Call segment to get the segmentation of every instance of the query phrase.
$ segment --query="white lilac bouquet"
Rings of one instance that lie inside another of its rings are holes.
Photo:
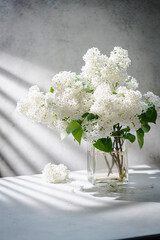
[[[85,65],[83,66],[79,75],[73,72],[64,71],[57,74],[53,77],[51,85],[50,92],[45,94],[36,86],[32,86],[29,90],[28,96],[17,103],[17,110],[32,120],[44,124],[53,129],[58,128],[61,132],[61,138],[63,139],[70,134],[80,143],[82,138],[87,141],[93,144],[95,148],[105,152],[111,152],[113,145],[111,136],[120,136],[127,139],[131,142],[135,142],[136,136],[132,133],[136,132],[139,147],[142,148],[144,141],[144,134],[150,130],[150,123],[156,123],[157,114],[160,110],[160,98],[149,91],[143,95],[137,90],[138,86],[137,80],[127,74],[127,69],[131,63],[131,61],[128,56],[128,52],[120,47],[115,47],[108,57],[99,53],[101,52],[96,48],[89,49],[83,58]]]

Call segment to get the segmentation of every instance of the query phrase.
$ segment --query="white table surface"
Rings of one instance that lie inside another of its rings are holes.
[[[111,190],[107,191],[105,187],[101,187],[93,186],[87,182],[86,171],[70,172],[70,182],[63,184],[52,184],[44,183],[40,175],[0,178],[0,240],[52,240],[56,239],[73,240],[86,240],[90,239],[95,240],[119,239],[137,236],[156,234],[160,234],[160,171],[146,166],[138,166],[130,169],[130,181],[128,185],[121,187],[115,192]]]

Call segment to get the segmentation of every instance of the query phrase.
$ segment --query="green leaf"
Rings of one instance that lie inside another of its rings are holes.
[[[146,133],[149,132],[151,127],[150,127],[148,123],[145,123],[141,125],[142,130]]]
[[[83,132],[83,131],[79,122],[75,120],[72,120],[69,124],[67,128],[66,129],[67,134],[73,133],[71,134],[74,136],[75,140],[77,140],[79,144],[80,144]]]
[[[72,132],[73,137],[74,135],[75,141],[76,139],[79,144],[81,143],[81,139],[82,137],[83,131],[81,127],[80,127],[76,129]]]
[[[50,88],[50,92],[53,93],[54,91],[54,90],[51,86]]]
[[[132,144],[134,142],[136,138],[133,134],[129,133],[128,133],[124,135],[124,139],[126,139],[130,141]]]
[[[131,128],[127,127],[123,129],[120,130],[124,132],[129,132],[131,130],[129,129]]]
[[[152,103],[148,103],[148,106],[150,107],[154,107],[156,106]]]
[[[102,151],[107,152],[111,152],[112,150],[112,141],[110,137],[106,137],[108,138],[102,138],[97,140],[96,143],[93,144],[94,147]]]
[[[99,116],[92,113],[89,113],[87,117],[87,120],[90,121],[94,119],[98,119],[99,117]]]
[[[114,136],[118,136],[120,134],[116,131],[112,131],[112,134],[110,135]]]
[[[123,134],[125,132],[129,132],[131,130],[129,129],[131,128],[128,127],[124,128],[120,130],[120,134]]]
[[[85,112],[82,116],[83,118],[87,117],[87,120],[90,121],[94,119],[98,119],[100,117],[96,114]]]
[[[81,127],[79,123],[75,120],[72,120],[68,125],[66,129],[66,131],[69,135],[71,133],[78,128]]]
[[[111,93],[116,95],[118,93],[114,91]]]
[[[93,93],[94,91],[95,90],[91,89],[86,88],[85,91],[88,93]]]
[[[143,147],[144,141],[144,132],[140,127],[136,132],[138,140],[138,142],[140,149]]]
[[[90,113],[86,112],[81,116],[84,118],[89,115],[89,114]]]
[[[124,128],[119,131],[115,130],[115,131],[112,131],[112,136],[120,136],[125,134],[131,130],[129,129],[131,128],[128,127]],[[114,128],[115,129],[118,127],[118,124],[116,124],[113,126]]]
[[[70,118],[68,117],[66,117],[62,119],[62,121],[66,121]]]
[[[82,120],[75,120],[81,125],[82,124]]]
[[[156,123],[157,115],[157,111],[155,110],[155,106],[154,105],[150,105],[152,106],[148,108],[146,112],[141,114],[139,117],[141,121],[142,125],[144,123],[153,122],[151,123]]]

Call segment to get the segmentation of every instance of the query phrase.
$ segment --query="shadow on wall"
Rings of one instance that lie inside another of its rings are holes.
[[[12,80],[10,81],[13,81],[17,83],[18,84],[23,85],[21,86],[25,87],[29,88],[31,85],[30,83],[29,83],[24,79],[16,75],[5,69],[1,67],[0,68],[0,74],[1,76],[5,76],[7,78]],[[34,84],[32,83],[33,86]]]
[[[0,115],[1,119],[3,119],[6,123],[14,128],[22,137],[26,139],[31,143],[34,148],[37,148],[40,153],[45,156],[51,161],[57,164],[57,160],[53,160],[53,156],[47,151],[46,151],[44,147],[36,141],[22,128],[17,124],[14,121],[10,115],[11,112],[9,110],[9,114],[4,112],[1,105]],[[3,132],[3,126],[0,132],[0,136],[3,142],[16,153],[21,160],[24,166],[26,166],[30,169],[32,173],[36,173],[37,169],[26,156],[23,152],[23,149],[19,149],[18,147],[18,143],[14,141],[13,142],[9,136],[8,129],[7,131],[8,127]],[[1,67],[0,68],[0,72],[1,80],[4,76],[6,80],[10,80],[16,84],[17,84],[25,88],[29,88],[31,85],[26,80],[22,78],[17,76],[11,72]],[[7,167],[12,175],[17,175],[21,173],[16,169],[16,168],[15,164],[11,164],[10,161],[10,157],[5,155],[5,151],[3,154],[3,147],[2,145],[0,154],[1,166],[5,165],[5,169]],[[4,90],[0,89],[0,96],[2,101],[2,97],[6,103],[6,101],[8,101],[12,107],[12,111],[14,111],[15,110],[17,101],[11,96],[10,92],[12,92],[11,88],[7,89],[6,87],[6,93]],[[6,175],[4,174],[3,173],[3,169],[1,169],[0,172],[1,177]],[[16,91],[14,94],[15,94],[16,97]]]
[[[47,162],[51,162],[55,164],[64,163],[71,169],[75,169],[78,165],[73,167],[71,163],[71,159],[73,158],[72,154],[76,152],[77,156],[75,158],[76,159],[79,153],[79,158],[84,158],[84,151],[75,149],[74,143],[69,139],[58,148],[57,145],[59,145],[60,138],[58,133],[49,129],[45,126],[40,125],[32,124],[29,120],[15,114],[16,105],[18,100],[25,95],[29,88],[33,83],[30,78],[28,82],[27,80],[12,73],[12,69],[7,71],[4,67],[0,67],[0,78],[1,82],[0,93],[0,99],[1,103],[0,108],[0,136],[1,140],[0,145],[0,175],[1,177],[17,175],[40,173],[44,166]],[[62,155],[62,149],[67,147],[68,151],[68,156]],[[43,72],[42,76],[45,74]],[[70,159],[70,161],[66,160]],[[7,60],[6,65],[7,67]]]
[[[40,144],[35,140],[22,128],[15,123],[14,123],[12,119],[9,118],[6,114],[1,111],[0,112],[0,116],[9,124],[14,127],[17,132],[24,138],[30,142],[34,148],[38,148],[36,149],[49,160],[49,161],[55,163],[53,164],[58,164],[60,160],[54,159],[54,156],[47,151],[43,146],[44,145]],[[18,147],[16,143],[11,141],[7,136],[0,131],[0,136],[2,140],[3,141],[15,151],[17,155],[21,158],[24,164],[29,166],[30,169],[34,171],[32,172],[35,173],[37,172],[37,168],[33,165],[31,164],[29,159],[23,154],[23,150],[22,149],[18,149]],[[0,153],[0,157],[1,161],[5,163],[15,175],[18,175],[18,173],[9,163],[9,159],[6,159],[5,156]],[[3,176],[3,174],[0,175]]]

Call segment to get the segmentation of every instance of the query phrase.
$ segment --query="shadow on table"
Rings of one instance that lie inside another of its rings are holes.
[[[142,202],[160,202],[160,171],[152,168],[147,169],[145,168],[131,168],[131,172],[129,175],[129,183],[125,185],[109,184],[105,184],[95,185],[91,188],[83,189],[84,192],[88,192],[92,193],[92,196],[99,197],[113,197],[117,200],[133,201]]]

